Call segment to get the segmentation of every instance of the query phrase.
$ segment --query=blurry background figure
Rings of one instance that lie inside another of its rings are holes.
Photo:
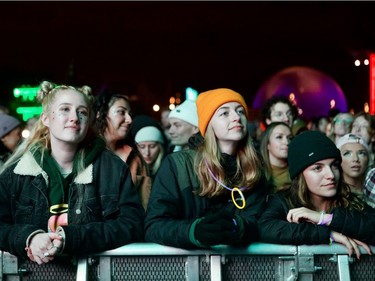
[[[353,116],[349,113],[338,113],[333,119],[332,123],[328,137],[329,137],[336,145],[339,138],[350,132],[350,128],[353,121]]]
[[[267,100],[262,110],[262,120],[265,126],[267,126],[273,122],[283,122],[287,124],[291,128],[294,120],[298,117],[298,110],[296,106],[290,101],[288,97],[282,96],[274,96]]]
[[[298,118],[294,120],[293,123],[291,131],[292,131],[292,135],[295,136],[304,131],[308,130],[308,129],[306,124],[302,119]]]
[[[3,165],[20,143],[22,139],[22,130],[20,121],[12,116],[5,114],[0,114],[0,167]]]
[[[175,146],[173,150],[174,152],[184,150],[189,148],[189,138],[199,132],[198,125],[198,120],[196,103],[190,100],[186,100],[169,113],[169,121],[171,126],[169,130],[171,140],[171,144]]]
[[[152,178],[154,178],[160,166],[162,160],[167,153],[167,148],[168,142],[166,137],[163,132],[163,129],[155,119],[149,116],[145,115],[139,115],[134,118],[132,126],[130,130],[130,134],[132,138],[134,138],[137,148],[140,153],[148,166]]]
[[[264,134],[261,142],[260,151],[263,158],[264,163],[264,167],[265,173],[269,188],[272,193],[276,191],[281,187],[286,185],[290,185],[291,181],[289,174],[288,167],[287,156],[288,158],[288,145],[292,137],[292,132],[288,125],[283,122],[274,122],[269,125]]]
[[[170,136],[169,132],[170,124],[169,119],[168,117],[171,111],[169,108],[170,107],[163,107],[160,112],[160,121],[161,127],[165,135],[169,142],[170,140]]]
[[[136,148],[133,140],[128,135],[132,121],[130,104],[127,96],[125,95],[115,93],[108,91],[104,91],[98,98],[95,104],[96,126],[98,132],[105,140],[108,147],[125,162],[127,163],[130,169],[133,181],[141,197],[143,207],[146,208],[151,189],[151,179],[147,164],[144,161],[142,157]]]
[[[375,123],[374,116],[372,116],[368,113],[362,111],[362,112],[357,113],[354,117],[353,122],[351,126],[351,133],[352,133],[361,137],[368,146],[370,155],[369,156],[369,167],[373,168],[374,162],[374,147],[373,143],[375,139]]]
[[[0,114],[9,114],[9,109],[6,107],[2,105],[0,105]]]
[[[337,143],[337,147],[340,151],[342,159],[341,168],[342,166],[344,181],[350,186],[351,192],[355,193],[361,197],[364,197],[364,183],[369,161],[369,147],[362,138],[353,134],[347,134],[340,138]]]
[[[28,138],[30,134],[34,127],[34,126],[38,120],[38,118],[36,117],[32,117],[27,120],[26,125],[22,132],[22,137],[24,138]]]
[[[328,127],[329,121],[327,117],[323,116],[321,116],[318,120],[317,129],[323,133],[327,135],[328,133],[327,129]]]

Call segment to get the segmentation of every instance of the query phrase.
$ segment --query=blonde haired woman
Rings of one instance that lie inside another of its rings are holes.
[[[58,86],[46,81],[41,83],[38,98],[42,105],[42,113],[32,134],[18,149],[5,165],[0,176],[0,248],[22,258],[27,258],[40,264],[47,263],[59,254],[81,255],[113,249],[125,244],[142,240],[143,232],[141,227],[144,213],[138,195],[134,190],[129,169],[120,159],[107,149],[103,140],[96,138],[90,129],[93,118],[91,89],[86,86],[79,88],[62,85]]]

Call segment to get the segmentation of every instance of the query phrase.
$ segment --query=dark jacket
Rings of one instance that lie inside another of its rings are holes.
[[[140,241],[143,239],[143,225],[144,213],[139,196],[134,187],[128,166],[118,157],[106,149],[88,166],[74,178],[69,188],[68,226],[63,226],[66,236],[64,253],[76,255],[81,255],[113,249],[128,243]],[[14,166],[7,169],[0,176],[0,249],[21,257],[26,257],[25,244],[28,236],[33,232],[39,229],[47,231],[47,222],[49,217],[48,186],[48,176],[37,163],[31,153],[26,152]]]
[[[309,245],[318,244],[329,244],[330,240],[330,232],[335,231],[343,234],[351,238],[354,238],[366,243],[373,245],[375,244],[375,209],[365,205],[365,209],[362,211],[339,207],[333,209],[333,218],[330,226],[322,226],[307,222],[291,223],[286,220],[288,212],[291,208],[288,206],[284,193],[277,193],[268,196],[267,205],[262,215],[258,221],[258,226],[260,234],[260,238],[262,242],[281,244],[301,245],[305,244]]]
[[[199,196],[195,192],[199,191],[200,185],[193,164],[194,162],[195,150],[188,150],[169,154],[164,160],[153,185],[147,211],[145,223],[145,240],[151,242],[182,248],[192,248],[197,247],[189,240],[189,231],[190,227],[195,220],[202,217],[207,213],[226,208],[244,219],[245,225],[245,233],[242,239],[242,244],[248,244],[254,241],[258,238],[256,223],[257,217],[264,205],[265,201],[265,190],[261,181],[251,190],[243,193],[246,199],[246,207],[241,210],[237,209],[232,201],[230,192],[225,192],[223,196],[211,198]]]

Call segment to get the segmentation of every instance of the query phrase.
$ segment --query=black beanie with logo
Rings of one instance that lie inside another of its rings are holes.
[[[290,143],[288,147],[288,165],[290,177],[292,180],[297,177],[299,173],[309,166],[320,160],[334,158],[340,161],[342,160],[341,156],[340,151],[336,146],[334,142],[321,132],[317,131],[306,131],[297,135]]]

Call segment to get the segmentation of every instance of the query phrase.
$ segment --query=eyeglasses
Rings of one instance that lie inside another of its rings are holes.
[[[289,119],[293,118],[294,116],[294,115],[291,111],[285,112],[287,113],[280,111],[276,111],[271,113],[271,116],[277,119],[281,119],[284,115],[285,116]]]

